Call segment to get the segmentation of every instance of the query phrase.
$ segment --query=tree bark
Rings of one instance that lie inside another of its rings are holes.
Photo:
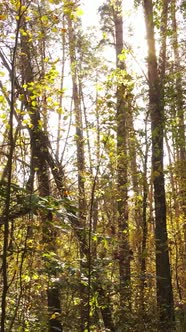
[[[7,310],[6,312],[7,304],[7,295],[9,287],[8,280],[8,266],[7,253],[9,242],[9,219],[10,215],[11,193],[12,170],[13,162],[13,156],[15,147],[14,134],[13,136],[14,125],[13,121],[14,117],[15,97],[15,90],[16,68],[16,60],[18,45],[18,40],[20,31],[21,19],[21,1],[18,11],[19,18],[17,22],[15,37],[15,43],[13,49],[13,56],[11,66],[11,89],[10,108],[10,112],[8,124],[9,126],[9,149],[7,165],[7,183],[5,201],[5,205],[3,213],[5,219],[4,224],[3,243],[2,266],[2,276],[3,284],[2,288],[1,311],[1,332],[6,331],[6,320]]]
[[[172,329],[174,320],[173,291],[172,293],[171,275],[169,259],[166,214],[165,183],[164,177],[163,154],[164,150],[163,146],[164,124],[164,102],[162,99],[163,82],[161,80],[161,72],[159,78],[155,45],[153,13],[153,7],[152,0],[144,0],[144,7],[147,36],[148,50],[148,69],[149,91],[149,104],[151,120],[152,157],[152,173],[154,190],[155,212],[155,238],[156,250],[157,298],[157,305],[159,316],[159,331],[168,331]],[[165,62],[160,67],[165,66]]]
[[[178,183],[180,199],[180,208],[182,216],[184,221],[183,228],[183,237],[184,235],[183,244],[183,271],[186,271],[186,166],[185,168],[186,160],[186,146],[185,123],[184,116],[185,108],[184,103],[183,80],[181,70],[181,64],[179,50],[178,33],[176,13],[176,6],[177,2],[176,0],[172,0],[171,3],[172,32],[172,44],[174,55],[174,68],[176,75],[175,89],[176,89],[175,115],[178,120],[178,127],[176,137],[176,142],[177,158],[176,165],[177,163],[176,172],[178,175],[179,183]],[[182,323],[184,331],[186,328],[186,276],[184,275],[182,281],[182,300],[183,304],[182,307],[183,321]]]
[[[29,90],[24,93],[25,101],[25,106],[30,117],[31,124],[31,128],[29,128],[29,132],[31,141],[31,147],[33,162],[33,168],[37,175],[38,183],[38,189],[40,197],[50,196],[50,188],[49,169],[46,157],[46,147],[48,143],[48,134],[41,127],[41,116],[38,107],[33,107],[31,102],[32,98],[32,90]],[[59,294],[59,288],[57,284],[52,284],[51,279],[52,277],[56,277],[55,271],[52,276],[50,272],[48,272],[49,285],[47,290],[49,319],[48,320],[48,331],[50,332],[63,331],[60,319],[61,310]],[[32,63],[31,44],[27,36],[21,36],[21,49],[25,56],[22,65],[22,81],[28,86],[35,81],[34,70]],[[56,252],[56,234],[52,226],[52,213],[43,213],[41,216],[43,232],[43,240],[44,250],[50,254],[50,252]],[[26,21],[23,16],[22,24],[25,29],[28,29]]]
[[[130,297],[130,256],[129,241],[128,218],[128,167],[127,144],[127,120],[128,104],[126,99],[127,89],[121,78],[117,86],[116,99],[116,107],[117,115],[116,113],[117,125],[117,169],[118,193],[117,197],[118,221],[118,232],[119,230],[118,238],[119,254],[118,252],[119,266],[120,290],[120,322],[124,329],[124,323],[127,329],[127,316],[129,319]],[[120,0],[113,5],[114,13],[115,37],[116,62],[116,66],[119,71],[119,76],[123,76],[126,70],[124,61],[120,59],[123,48],[123,29],[122,6],[122,1]]]
[[[74,24],[71,19],[69,14],[67,17],[68,23],[69,46],[70,60],[72,80],[72,97],[74,105],[74,110],[76,131],[75,142],[76,140],[77,160],[78,184],[78,217],[81,222],[83,228],[82,234],[86,239],[86,221],[87,207],[85,189],[85,159],[83,129],[82,118],[81,101],[81,97],[79,89],[77,67],[76,51],[76,47],[77,39],[74,30]],[[87,328],[90,332],[90,300],[89,295],[90,289],[90,285],[85,286],[83,279],[80,286],[81,310],[81,330],[82,332]],[[88,276],[88,272],[90,268],[90,256],[91,258],[90,246],[88,252],[89,252],[87,257],[84,257],[84,252],[80,244],[80,266],[82,277],[82,279]]]

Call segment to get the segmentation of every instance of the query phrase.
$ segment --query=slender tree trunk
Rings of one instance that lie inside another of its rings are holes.
[[[149,102],[151,121],[152,155],[152,173],[154,190],[155,212],[155,235],[156,253],[157,295],[157,306],[159,314],[159,331],[170,331],[173,325],[174,317],[173,294],[172,289],[170,268],[168,247],[168,243],[166,219],[165,181],[164,178],[163,155],[163,145],[164,113],[163,115],[164,107],[162,96],[162,92],[163,86],[160,81],[158,74],[157,60],[156,55],[155,44],[152,0],[144,0],[144,7],[148,48],[148,68],[149,90]],[[162,64],[161,69],[164,64]]]
[[[62,91],[64,86],[64,82],[65,64],[65,54],[66,42],[65,33],[62,33],[62,49],[61,70],[60,86],[61,94],[60,92],[59,102],[59,106],[61,110],[58,115],[58,122],[57,133],[57,137],[56,154],[58,159],[60,159],[59,157],[60,145],[60,141],[62,130],[61,131],[62,123],[62,118],[63,100],[63,96]],[[65,18],[63,18],[63,28],[65,32]]]
[[[13,156],[14,152],[15,144],[13,133],[14,126],[13,121],[14,116],[15,98],[15,90],[16,68],[16,60],[18,44],[18,40],[20,31],[21,19],[21,9],[22,3],[20,0],[20,5],[18,11],[18,17],[15,36],[15,43],[13,49],[13,54],[11,68],[11,93],[10,104],[9,127],[9,150],[7,166],[7,183],[5,205],[4,212],[5,220],[4,225],[3,244],[2,267],[2,277],[3,283],[1,305],[1,332],[6,331],[6,317],[7,313],[6,311],[7,305],[6,300],[7,302],[7,294],[9,286],[8,281],[8,266],[7,253],[9,242],[9,219],[11,199],[11,190],[12,174]]]
[[[70,59],[71,67],[73,99],[74,105],[74,110],[76,129],[76,137],[77,159],[78,181],[78,190],[79,202],[78,206],[79,212],[79,218],[83,227],[84,236],[86,237],[86,208],[85,181],[85,166],[84,145],[83,128],[82,121],[81,98],[79,89],[77,69],[76,48],[76,42],[77,42],[72,21],[69,14],[67,18],[68,22],[69,42]],[[90,332],[90,294],[89,296],[90,289],[90,285],[88,285],[88,289],[84,284],[84,282],[82,279],[80,288],[81,306],[81,331],[83,332],[87,328]],[[90,241],[89,244],[89,250],[88,257],[84,257],[84,252],[80,243],[81,268],[82,278],[84,279],[88,272],[90,268],[90,259],[91,255],[90,248]]]
[[[147,242],[148,231],[147,216],[147,203],[148,191],[147,172],[148,156],[149,150],[149,146],[147,132],[147,126],[148,114],[145,121],[145,150],[144,154],[143,173],[143,177],[142,186],[143,190],[142,211],[142,233],[141,254],[141,270],[140,291],[140,305],[141,315],[143,319],[143,325],[144,323],[146,318],[145,293],[145,287],[147,283],[146,274],[147,270],[146,272]]]
[[[179,51],[178,34],[177,29],[176,8],[177,0],[172,0],[171,3],[172,32],[172,44],[174,55],[174,60],[175,64],[174,65],[176,73],[176,106],[175,104],[176,112],[176,117],[178,120],[178,126],[176,143],[177,147],[177,171],[179,180],[178,187],[179,185],[180,205],[181,211],[184,222],[183,227],[184,242],[183,255],[183,271],[186,271],[186,166],[185,168],[186,162],[186,146],[185,123],[184,114],[185,110],[184,101],[183,84],[182,79],[180,58]],[[183,316],[182,328],[185,330],[186,328],[186,277],[184,273],[183,278],[182,286]]]
[[[123,82],[118,83],[116,95],[117,101],[117,167],[118,189],[118,195],[117,199],[118,203],[118,229],[119,233],[118,237],[119,245],[119,267],[120,289],[120,301],[121,311],[120,320],[124,330],[124,323],[127,329],[127,318],[129,313],[130,303],[130,258],[129,241],[128,218],[128,178],[127,133],[127,119],[128,105],[126,99],[127,90]],[[113,5],[114,13],[116,58],[116,65],[119,70],[121,75],[126,70],[124,62],[120,60],[119,56],[122,54],[123,47],[123,29],[122,6],[122,1],[120,0]]]
[[[42,129],[40,124],[41,122],[41,117],[40,112],[38,107],[32,107],[32,97],[32,90],[30,90],[25,92],[25,106],[30,116],[31,126],[29,130],[31,141],[31,147],[34,166],[34,170],[36,171],[38,182],[38,187],[39,195],[44,197],[46,196],[50,196],[49,175],[49,171],[48,164],[46,158],[46,147],[48,143],[48,136],[47,132]],[[51,332],[62,331],[62,327],[60,319],[61,310],[59,289],[58,285],[51,282],[51,278],[56,276],[55,271],[52,275],[48,272],[49,285],[47,290],[48,306],[49,319],[48,320],[48,331]],[[21,48],[25,55],[24,60],[22,63],[22,81],[28,85],[34,81],[34,72],[32,64],[31,47],[30,41],[28,41],[28,36],[21,36]],[[43,240],[44,250],[49,253],[52,252],[56,252],[56,235],[51,224],[52,224],[52,217],[51,213],[41,214],[42,223],[43,227]],[[26,31],[26,23],[23,17],[22,23]],[[46,105],[44,105],[45,111],[46,113]],[[47,115],[45,113],[44,117]]]

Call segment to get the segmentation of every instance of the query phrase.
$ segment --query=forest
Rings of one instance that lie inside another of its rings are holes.
[[[1,0],[0,6],[0,266],[0,332],[186,332],[186,106],[185,63],[186,0],[30,0]]]

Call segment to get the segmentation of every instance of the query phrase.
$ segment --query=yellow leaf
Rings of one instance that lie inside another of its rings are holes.
[[[7,16],[6,14],[1,14],[0,17],[1,22],[2,21],[6,20]]]
[[[82,16],[84,13],[85,12],[81,9],[83,8],[78,7],[76,11],[77,16]]]
[[[31,104],[34,108],[37,104],[37,102],[33,100],[31,103]]]
[[[52,314],[50,318],[50,320],[59,318],[60,317],[60,313],[56,312]]]

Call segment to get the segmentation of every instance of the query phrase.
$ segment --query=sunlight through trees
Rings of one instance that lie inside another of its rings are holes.
[[[53,0],[5,0],[0,3],[0,199],[0,252],[1,260],[0,271],[0,328],[1,332],[108,332],[184,332],[186,328],[186,142],[185,91],[185,46],[186,10],[185,1],[171,0],[136,0],[132,1],[112,0],[83,1]]]

